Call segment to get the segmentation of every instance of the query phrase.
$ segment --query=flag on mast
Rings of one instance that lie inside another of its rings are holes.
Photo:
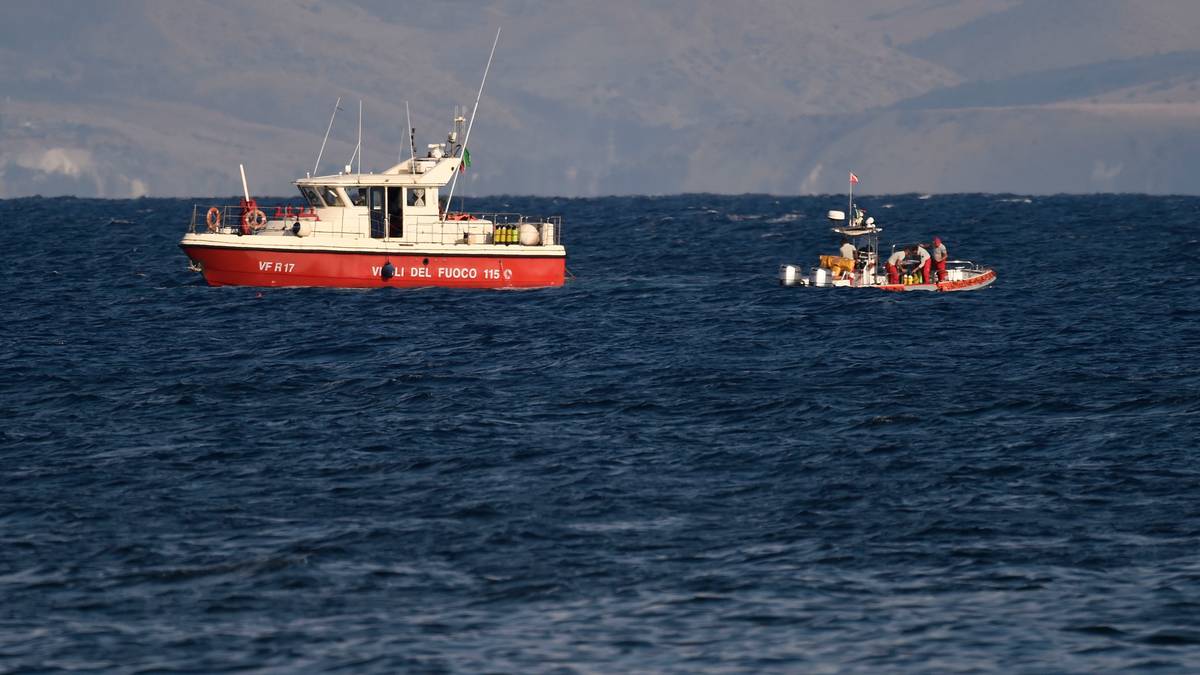
[[[859,178],[853,172],[849,172],[849,180],[850,184],[855,184],[859,183]]]

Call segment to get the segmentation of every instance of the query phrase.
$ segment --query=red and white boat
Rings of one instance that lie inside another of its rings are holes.
[[[209,285],[271,286],[394,287],[438,286],[472,288],[523,288],[560,286],[564,283],[566,250],[561,243],[560,217],[535,218],[513,213],[472,214],[439,212],[438,193],[458,168],[459,157],[435,157],[416,159],[417,172],[406,162],[377,174],[345,174],[296,180],[308,206],[262,208],[249,198],[238,205],[195,207],[190,230],[179,245]]]
[[[439,207],[453,198],[453,182],[471,158],[466,149],[470,125],[463,136],[464,116],[456,111],[453,128],[445,143],[429,144],[424,157],[417,157],[414,145],[410,158],[380,172],[362,173],[359,150],[360,169],[295,180],[304,201],[304,206],[261,207],[251,198],[242,173],[244,199],[237,205],[195,206],[189,230],[179,243],[195,270],[200,271],[208,284],[277,287],[314,286],[343,287],[394,287],[527,288],[560,286],[564,283],[566,250],[561,242],[561,217],[534,217],[513,213],[455,213]]]
[[[978,290],[991,285],[997,278],[994,270],[967,260],[946,260],[946,273],[939,278],[934,275],[926,282],[920,268],[920,261],[916,256],[906,257],[899,267],[899,283],[891,283],[888,274],[881,270],[878,256],[880,227],[855,206],[851,192],[849,208],[852,217],[847,221],[847,214],[838,210],[829,210],[828,217],[835,225],[831,230],[853,247],[853,252],[846,248],[846,255],[824,255],[819,257],[818,264],[806,270],[802,265],[782,264],[779,270],[780,283],[785,286],[800,286],[826,288],[868,288],[896,292],[928,291],[935,292],[952,292]],[[914,250],[916,245],[898,245],[891,246],[892,252]],[[857,181],[857,177],[851,174],[851,186]]]

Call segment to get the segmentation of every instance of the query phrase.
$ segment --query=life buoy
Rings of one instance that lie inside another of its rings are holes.
[[[252,210],[248,210],[243,214],[242,223],[244,230],[257,230],[262,228],[267,223],[267,218],[265,214],[262,210],[256,208]]]
[[[206,215],[206,223],[209,231],[215,231],[218,227],[222,219],[220,209],[216,207],[210,207]]]

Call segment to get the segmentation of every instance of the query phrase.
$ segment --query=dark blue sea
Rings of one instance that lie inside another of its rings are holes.
[[[859,203],[884,226],[884,242],[943,237],[952,255],[995,267],[998,283],[980,292],[939,294],[781,288],[776,277],[781,262],[811,263],[837,247],[823,214],[845,198],[689,195],[590,199],[479,198],[465,208],[562,215],[572,278],[563,288],[528,291],[207,288],[176,246],[192,213],[192,200],[14,199],[0,203],[0,670],[13,672],[692,673],[1200,673],[1200,198],[1131,196],[865,196]]]

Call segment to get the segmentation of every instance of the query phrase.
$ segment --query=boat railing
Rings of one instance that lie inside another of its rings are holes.
[[[981,271],[983,269],[981,265],[969,260],[955,259],[957,260],[947,260],[946,265],[948,269],[961,269]]]
[[[481,225],[490,234],[505,226],[519,226],[525,224],[533,225],[538,229],[541,246],[558,245],[562,240],[562,216],[531,216],[514,212],[451,212],[439,220],[438,228],[429,241],[422,241],[419,231],[417,243],[443,243],[451,239],[457,239],[474,234],[472,224]]]
[[[290,224],[296,221],[304,221],[316,224],[320,222],[317,212],[310,207],[287,204],[258,204],[254,210],[248,212],[242,204],[207,205],[195,204],[188,230],[193,233],[211,232],[232,233],[240,231],[247,233],[261,230],[274,220]]]
[[[513,212],[452,212],[443,216],[428,216],[404,223],[408,230],[402,237],[389,233],[386,239],[398,239],[412,244],[489,243],[517,243],[518,237],[501,239],[493,235],[505,228],[528,224],[537,228],[540,246],[559,245],[562,241],[562,216],[530,216]],[[259,233],[284,234],[298,222],[303,223],[304,235],[363,236],[357,227],[347,227],[345,222],[322,221],[317,212],[309,207],[289,204],[261,204],[253,211],[248,212],[241,204],[211,205],[194,204],[189,229],[190,233],[255,234]],[[385,239],[383,223],[370,223],[371,234],[378,232],[378,239]]]

